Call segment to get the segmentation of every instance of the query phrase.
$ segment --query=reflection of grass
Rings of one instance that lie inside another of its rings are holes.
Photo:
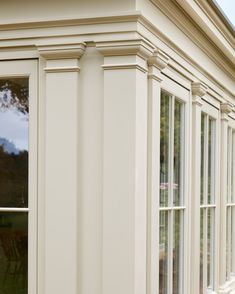
[[[9,212],[7,213],[1,213],[0,216],[0,294],[27,294],[27,231],[28,223],[27,225],[28,218],[27,213],[15,213]]]

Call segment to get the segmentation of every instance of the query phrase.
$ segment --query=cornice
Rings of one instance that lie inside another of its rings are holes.
[[[8,23],[0,23],[0,31],[2,30],[6,31],[7,30],[33,29],[40,28],[44,28],[72,26],[83,25],[98,24],[113,23],[128,22],[132,21],[134,22],[138,21],[138,20],[141,15],[141,11],[135,11],[128,13],[111,14],[107,15],[105,14],[99,15],[86,15],[88,16],[80,15],[75,15],[70,17],[58,18],[41,18],[35,21],[34,19],[32,20],[24,21],[20,20]]]
[[[161,71],[166,67],[167,67],[168,63],[169,63],[170,59],[166,54],[159,49],[155,49],[153,54],[148,60],[148,65],[150,66],[154,66]]]
[[[221,34],[222,40],[218,40],[218,35],[216,37],[217,42],[214,42],[216,38],[212,38],[211,34],[206,34],[209,27],[205,30],[206,25],[203,27],[198,24],[188,13],[185,9],[185,7],[189,6],[188,1],[182,0],[167,1],[163,0],[149,0],[159,9],[194,43],[204,52],[207,54],[210,59],[220,67],[223,68],[230,77],[234,78],[235,71],[234,70],[234,50],[230,44],[230,43],[225,40]],[[198,15],[198,23],[200,19]]]
[[[49,60],[52,59],[63,59],[74,58],[79,59],[83,54],[85,50],[85,44],[83,43],[79,43],[81,44],[76,44],[60,45],[62,44],[54,45],[47,45],[37,46],[38,51],[41,57],[42,57]]]
[[[206,94],[208,89],[207,88],[205,85],[200,82],[193,82],[192,85],[192,94],[193,96],[197,96],[201,98]]]
[[[98,42],[97,41],[96,46],[100,53],[104,55],[105,56],[122,56],[133,55],[137,55],[145,59],[147,59],[153,54],[154,50],[154,46],[150,43],[142,39],[135,39],[133,40],[127,40],[121,41],[123,40],[117,41]]]

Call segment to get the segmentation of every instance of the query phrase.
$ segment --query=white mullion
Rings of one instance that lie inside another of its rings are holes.
[[[170,124],[169,132],[170,130],[169,143],[169,193],[168,204],[171,208],[173,205],[173,193],[174,171],[174,112],[175,98],[173,95],[170,101]],[[168,216],[169,225],[168,244],[169,244],[168,249],[168,294],[172,294],[173,292],[173,230],[173,225],[174,217],[173,212],[174,211],[170,210]]]
[[[164,211],[179,210],[183,210],[187,208],[184,206],[169,206],[167,207],[163,207],[159,208],[159,211]]]
[[[5,207],[1,207],[0,210],[0,212],[28,212],[31,210],[28,208],[17,208],[13,207],[15,208]]]
[[[184,246],[186,243],[184,231],[185,231],[184,226],[185,207],[182,206],[184,206],[186,202],[185,195],[185,166],[186,162],[185,157],[186,152],[185,143],[186,142],[185,137],[186,124],[185,123],[185,105],[184,102],[181,106],[180,121],[180,154],[180,188],[179,192],[180,202],[179,202],[181,206],[179,214],[180,214],[179,219],[180,217],[180,235],[179,252],[180,256],[179,267],[181,272],[179,272],[179,293],[184,293],[184,285],[183,278],[185,274],[184,261],[184,254],[185,250]]]

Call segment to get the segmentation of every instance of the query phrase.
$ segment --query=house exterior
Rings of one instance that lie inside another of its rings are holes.
[[[235,294],[235,48],[234,30],[212,1],[198,0],[53,0],[45,1],[13,0],[0,2],[0,203],[0,293],[25,294],[201,294],[209,293]]]

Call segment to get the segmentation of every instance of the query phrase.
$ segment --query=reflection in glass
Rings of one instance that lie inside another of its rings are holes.
[[[204,237],[203,233],[204,221],[204,209],[200,209],[200,294],[203,294],[203,260],[204,248],[203,243]]]
[[[205,134],[205,118],[206,118],[204,113],[202,113],[201,122],[201,185],[200,189],[201,193],[200,198],[201,199],[200,201],[202,205],[204,201],[204,148],[205,140],[204,142]]]
[[[174,117],[174,177],[173,190],[174,192],[173,197],[173,202],[175,206],[180,206],[181,199],[179,198],[183,195],[181,195],[181,182],[180,184],[181,178],[181,149],[183,145],[182,138],[182,123],[183,105],[177,100],[175,100]]]
[[[212,190],[211,192],[212,182],[212,155],[213,157],[212,148],[212,121],[209,117],[209,124],[208,141],[208,204],[211,204],[211,196]]]
[[[163,92],[161,94],[161,114],[160,121],[161,119],[160,126],[160,206],[168,206],[168,191],[169,187],[168,176],[168,169],[169,163],[168,159],[169,153],[169,123],[170,115],[169,117],[170,105],[170,96]]]
[[[159,229],[159,294],[163,294],[167,293],[167,281],[168,261],[168,212],[166,211],[160,211],[159,220],[160,224]]]
[[[0,294],[27,294],[27,272],[28,268],[27,264],[28,246],[28,217],[27,213],[14,213],[10,212],[2,213],[1,211],[0,216]]]
[[[228,281],[230,278],[231,270],[231,257],[232,251],[231,244],[232,228],[232,224],[231,222],[232,218],[231,211],[231,207],[227,207],[227,215],[226,232],[226,276]]]
[[[15,78],[13,79],[0,79],[0,188],[0,207],[27,207],[28,203],[28,78]]]
[[[212,209],[208,208],[207,213],[208,220],[207,223],[208,224],[207,231],[208,236],[207,241],[207,284],[208,288],[211,288],[213,283],[212,279],[213,261],[213,233],[213,214]]]
[[[232,221],[231,228],[232,233],[231,237],[232,235],[231,251],[231,271],[234,277],[235,273],[235,206],[233,206],[232,208],[232,212],[231,223]]]
[[[181,253],[183,249],[182,246],[183,246],[183,242],[181,242],[182,236],[181,237],[182,222],[181,220],[183,211],[182,213],[179,209],[174,212],[174,225],[173,254],[173,294],[179,294],[180,292],[180,286],[181,258]]]

